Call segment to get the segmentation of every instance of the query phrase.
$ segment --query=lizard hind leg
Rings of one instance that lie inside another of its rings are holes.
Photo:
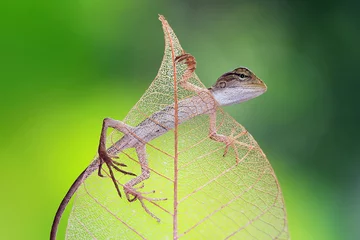
[[[124,186],[124,191],[129,202],[132,202],[136,200],[139,200],[143,208],[150,216],[154,218],[160,223],[160,219],[153,214],[146,206],[143,201],[146,200],[150,202],[168,200],[165,198],[152,198],[144,196],[147,194],[155,193],[155,191],[145,192],[139,192],[137,189],[143,188],[144,186],[143,180],[144,181],[150,177],[150,172],[146,155],[146,144],[142,144],[135,147],[136,151],[141,167],[141,174],[127,182]],[[135,185],[140,184],[141,182],[141,184],[136,190]]]
[[[103,124],[100,139],[98,150],[99,160],[98,174],[101,178],[105,176],[101,173],[102,167],[104,163],[107,165],[109,172],[111,178],[113,182],[119,196],[121,197],[121,193],[113,172],[113,169],[126,175],[131,175],[136,176],[134,173],[128,172],[124,170],[119,168],[120,166],[125,167],[126,167],[126,165],[122,163],[117,162],[111,158],[118,158],[117,156],[109,155],[106,149],[106,134],[108,127],[110,127],[116,129],[121,132],[125,134],[129,134],[129,133],[132,129],[132,127],[125,124],[125,123],[110,118],[106,118],[103,120]]]

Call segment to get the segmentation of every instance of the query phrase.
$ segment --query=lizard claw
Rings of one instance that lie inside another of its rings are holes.
[[[126,184],[124,186],[124,191],[126,195],[128,201],[131,202],[135,201],[137,199],[142,200],[140,199],[144,199],[150,201],[163,201],[168,199],[166,198],[152,198],[144,196],[144,195],[151,194],[155,193],[155,190],[153,190],[149,192],[140,192],[138,191],[133,187]],[[142,186],[138,187],[140,188],[144,187]]]
[[[99,157],[100,161],[98,173],[99,176],[101,177],[105,176],[101,173],[101,169],[103,162],[104,164],[105,162],[109,169],[110,168],[112,167],[113,168],[119,172],[124,173],[122,174],[136,176],[134,173],[128,172],[119,168],[118,166],[122,166],[125,167],[128,165],[121,163],[118,162],[111,159],[115,156],[109,155],[108,155],[106,151],[99,151]],[[117,155],[116,158],[118,158]]]
[[[190,57],[192,57],[192,55],[188,53],[185,53],[184,51],[184,53],[180,55],[175,58],[175,62],[180,62]]]
[[[144,183],[141,183],[141,185],[137,187],[136,188],[136,189],[140,189],[144,188]]]
[[[122,163],[112,160],[112,163],[119,166],[126,167],[127,167],[127,165],[123,163]],[[118,157],[117,156],[117,158],[118,158]]]
[[[101,161],[98,167],[98,176],[101,177],[105,177],[105,175],[103,175],[101,171],[102,169],[103,162],[100,160]]]
[[[104,177],[104,176],[101,171],[103,163],[105,163],[107,165],[110,175],[111,178],[114,184],[118,194],[121,199],[121,193],[116,180],[112,169],[114,169],[119,172],[124,173],[122,174],[136,176],[134,173],[128,172],[121,169],[117,166],[126,166],[126,165],[115,161],[107,154],[106,150],[104,151],[99,150],[99,159],[100,161],[98,170],[98,174],[100,177]]]
[[[139,200],[144,210],[152,217],[158,221],[156,222],[160,222],[160,219],[149,210],[144,203],[144,200],[146,200],[150,202],[157,201],[163,201],[168,199],[166,198],[150,198],[143,195],[155,193],[155,190],[148,192],[142,192],[142,193],[138,191],[133,187],[128,184],[125,184],[124,186],[124,190],[126,197],[129,202],[132,202],[136,200]],[[141,188],[144,186],[142,185],[139,187]]]
[[[191,54],[187,53],[184,52],[182,55],[180,55],[175,58],[175,62],[178,62],[179,63],[185,60],[185,64],[187,64],[190,71],[194,71],[196,67],[196,63],[195,59]]]
[[[241,132],[235,136],[234,137],[235,129],[233,129],[230,135],[226,137],[225,144],[226,145],[225,148],[223,155],[223,157],[226,157],[227,154],[230,146],[234,149],[236,157],[236,163],[237,165],[240,161],[240,158],[239,160],[237,149],[235,145],[235,142],[237,142],[237,139],[242,136],[246,134],[247,132],[246,130],[242,132]]]
[[[119,156],[115,155],[111,155],[109,154],[107,155],[111,158],[119,159]]]

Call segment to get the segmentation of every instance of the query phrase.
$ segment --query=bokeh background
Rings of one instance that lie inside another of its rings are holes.
[[[241,65],[249,67],[268,84],[268,92],[263,96],[237,106],[226,107],[226,110],[248,129],[266,153],[276,172],[283,190],[288,213],[289,226],[292,239],[360,239],[360,188],[359,93],[360,89],[359,72],[360,40],[358,11],[360,3],[352,0],[334,1],[192,1],[188,0],[164,1],[68,0],[64,1],[1,1],[0,6],[1,33],[0,42],[0,110],[1,198],[0,239],[48,239],[51,225],[57,207],[70,185],[96,154],[102,119],[108,117],[123,119],[154,78],[162,58],[164,39],[157,13],[165,15],[186,50],[196,57],[198,64],[197,74],[208,87],[223,73]],[[69,208],[60,229],[61,240],[64,235]]]

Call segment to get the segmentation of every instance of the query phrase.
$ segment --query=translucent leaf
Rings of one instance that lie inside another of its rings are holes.
[[[150,178],[144,182],[143,192],[157,191],[148,197],[167,198],[167,201],[145,202],[148,209],[161,219],[159,223],[144,211],[139,201],[132,202],[119,198],[110,178],[101,178],[93,173],[78,189],[68,224],[66,239],[226,239],[232,237],[236,239],[289,239],[285,207],[279,184],[274,172],[265,155],[251,135],[231,117],[219,108],[217,112],[217,133],[235,137],[234,144],[224,158],[225,144],[209,139],[209,116],[200,115],[190,119],[147,144],[147,155],[151,172]],[[155,112],[182,100],[196,95],[182,88],[178,83],[186,68],[185,64],[174,65],[175,56],[181,55],[183,51],[177,38],[165,19],[160,15],[165,37],[165,52],[158,74],[147,91],[129,113],[124,121],[134,127]],[[135,150],[132,148],[119,153],[120,161],[128,165],[127,170],[140,174],[140,168]],[[114,130],[110,136],[109,147],[124,135]],[[116,174],[119,184],[123,184],[133,177]],[[194,73],[190,81],[195,85],[205,87]]]

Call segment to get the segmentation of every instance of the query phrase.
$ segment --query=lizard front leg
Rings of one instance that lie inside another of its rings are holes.
[[[215,140],[213,141],[223,142],[226,146],[224,152],[223,157],[225,157],[227,153],[230,146],[234,149],[235,153],[236,160],[236,164],[238,164],[240,161],[239,154],[236,146],[235,145],[236,139],[241,136],[247,133],[247,131],[242,132],[235,136],[233,136],[233,131],[230,136],[227,136],[220,134],[217,133],[216,124],[216,111],[213,112],[209,114],[210,122],[210,126],[209,133],[210,139]]]
[[[98,150],[99,160],[100,160],[98,170],[98,175],[102,177],[104,177],[101,172],[102,166],[104,162],[108,167],[111,178],[114,184],[119,196],[121,197],[121,193],[114,175],[112,168],[124,174],[136,176],[136,175],[130,172],[125,171],[119,168],[118,166],[126,166],[125,164],[114,161],[112,158],[119,158],[116,156],[109,156],[106,149],[106,135],[108,127],[114,128],[115,129],[125,134],[129,134],[132,129],[132,127],[120,121],[109,118],[105,118],[103,121],[102,129],[100,139]]]
[[[236,156],[236,161],[237,165],[240,161],[238,154],[237,149],[235,146],[235,142],[237,138],[246,133],[247,132],[243,132],[234,137],[232,133],[231,136],[222,135],[217,133],[216,122],[216,114],[217,104],[213,97],[208,89],[201,88],[195,85],[188,82],[196,68],[196,62],[194,57],[191,54],[185,53],[176,57],[174,61],[179,62],[185,61],[185,64],[187,64],[187,68],[184,73],[182,78],[180,81],[180,85],[187,90],[194,92],[200,96],[201,94],[204,99],[209,96],[212,101],[213,105],[213,109],[209,111],[210,122],[209,135],[210,139],[215,141],[222,142],[226,145],[225,150],[223,156],[225,157],[227,153],[230,146],[232,146],[235,152]]]
[[[180,85],[184,88],[189,91],[195,92],[195,93],[199,94],[203,92],[207,92],[211,93],[206,89],[202,88],[188,82],[196,68],[196,63],[195,59],[191,54],[187,53],[184,52],[182,55],[178,56],[175,58],[175,62],[179,62],[185,61],[185,63],[187,66],[187,68],[184,73],[181,80],[180,81]]]

